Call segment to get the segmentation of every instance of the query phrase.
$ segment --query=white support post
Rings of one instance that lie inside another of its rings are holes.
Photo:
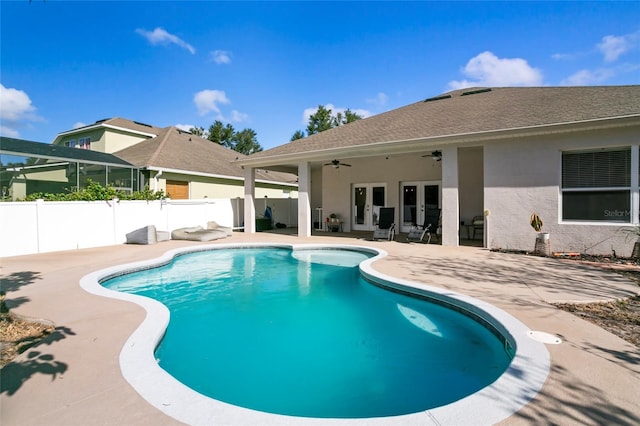
[[[307,237],[311,236],[312,214],[310,202],[311,174],[310,164],[307,162],[302,162],[298,164],[298,236],[303,237]]]
[[[635,225],[640,224],[640,181],[639,183],[640,154],[638,145],[631,145],[631,167],[630,171],[631,175],[631,194],[630,219],[631,223]]]
[[[459,246],[459,192],[458,187],[459,183],[458,174],[458,151],[457,147],[445,147],[442,151],[442,245],[449,246]]]
[[[256,225],[255,218],[256,220],[255,205],[255,168],[245,167],[244,174],[244,233],[256,233]]]

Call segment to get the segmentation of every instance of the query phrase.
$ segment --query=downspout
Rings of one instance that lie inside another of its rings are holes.
[[[153,191],[156,192],[158,191],[158,185],[159,179],[162,175],[163,173],[163,169],[160,169],[158,173],[154,176],[154,185]]]

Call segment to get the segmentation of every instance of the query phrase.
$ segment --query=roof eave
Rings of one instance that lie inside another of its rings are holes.
[[[343,147],[261,157],[255,158],[249,157],[237,160],[233,163],[243,166],[256,167],[267,167],[306,161],[310,162],[321,161],[336,157],[349,158],[367,157],[377,155],[404,154],[423,152],[437,146],[452,144],[465,145],[488,141],[492,141],[518,137],[566,133],[599,129],[600,130],[640,125],[640,114],[571,122],[546,124],[542,125],[477,132],[454,134],[430,137],[387,141]]]
[[[169,168],[154,166],[147,166],[140,169],[158,172],[164,172],[196,176],[222,179],[240,181],[244,181],[244,178],[235,176],[209,173]],[[274,185],[279,185],[293,187],[297,189],[298,185],[294,183],[275,181],[260,179],[256,179],[256,182]]]
[[[108,128],[114,130],[122,131],[131,133],[136,134],[147,137],[153,137],[158,136],[153,133],[149,133],[118,126],[102,123],[96,124],[85,126],[79,128],[66,131],[60,133],[59,132],[54,141],[61,137],[71,135],[77,133],[82,133],[87,131],[96,129],[101,128]]]

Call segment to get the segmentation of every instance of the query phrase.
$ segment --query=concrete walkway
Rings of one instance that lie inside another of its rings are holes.
[[[602,301],[627,297],[640,292],[640,287],[616,273],[572,261],[494,253],[482,249],[368,240],[345,236],[339,238],[329,233],[308,238],[268,233],[249,234],[235,233],[232,237],[219,241],[224,243],[267,242],[296,244],[313,243],[339,243],[372,246],[385,250],[390,255],[374,264],[374,268],[391,276],[450,289],[489,302],[519,319],[531,329],[555,334],[564,340],[561,345],[548,345],[552,364],[548,381],[536,398],[501,424],[507,425],[555,424],[605,425],[640,425],[640,349],[594,325],[553,307],[550,303]],[[171,425],[178,423],[154,408],[138,395],[122,377],[118,361],[120,351],[127,338],[144,318],[145,312],[135,304],[98,297],[85,292],[78,284],[81,277],[102,268],[156,257],[171,249],[199,244],[185,241],[170,241],[151,246],[125,245],[0,259],[1,284],[11,311],[26,316],[46,319],[56,324],[56,331],[44,341],[30,348],[0,371],[0,424],[4,425]]]

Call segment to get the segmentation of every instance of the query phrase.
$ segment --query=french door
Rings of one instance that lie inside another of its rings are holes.
[[[378,222],[380,207],[386,206],[386,185],[377,183],[369,183],[365,184],[353,184],[352,189],[352,217],[351,230],[362,231],[374,230]]]
[[[401,183],[401,221],[400,232],[408,232],[414,224],[422,225],[424,222],[426,210],[430,208],[440,208],[441,198],[441,181],[420,181],[416,182],[405,182]]]

